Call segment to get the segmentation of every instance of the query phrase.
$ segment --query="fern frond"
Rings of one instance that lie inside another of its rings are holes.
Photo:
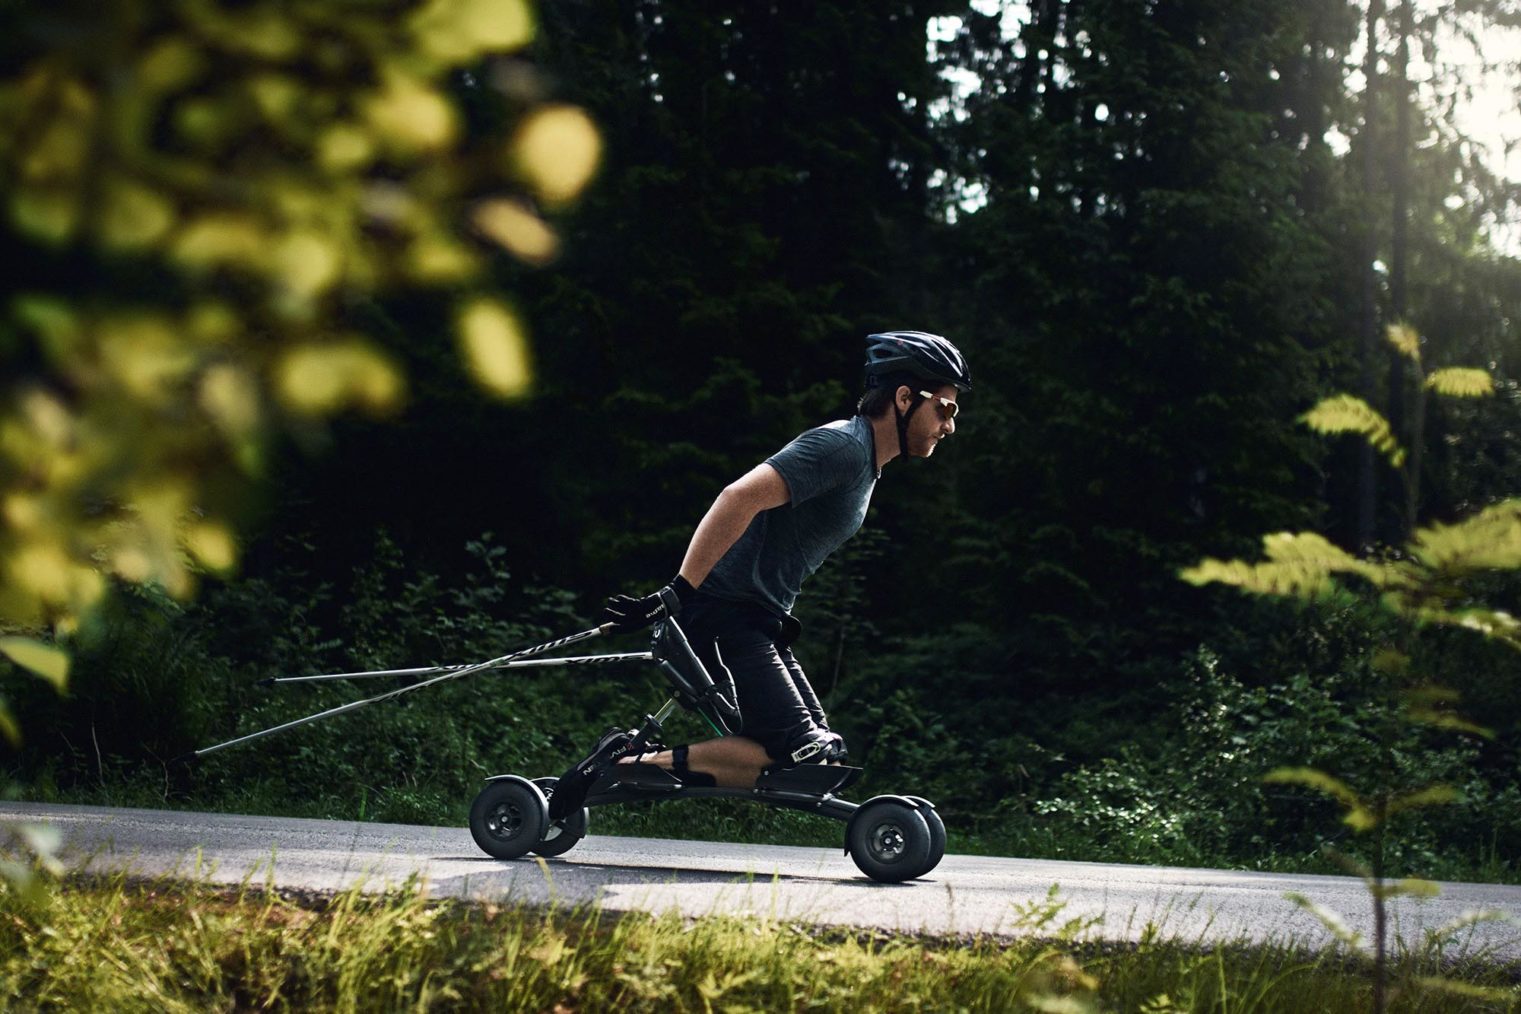
[[[1386,339],[1396,350],[1416,364],[1420,364],[1420,341],[1418,333],[1409,324],[1402,322],[1391,324],[1386,328]]]
[[[1342,394],[1324,399],[1300,417],[1300,421],[1322,434],[1356,433],[1364,437],[1377,450],[1388,458],[1395,468],[1403,467],[1406,453],[1397,441],[1387,420],[1363,400],[1351,395]]]
[[[1297,892],[1287,892],[1283,897],[1302,908],[1319,920],[1329,933],[1350,950],[1364,954],[1368,951],[1361,933],[1352,930],[1341,915],[1333,910],[1314,901],[1307,896]]]
[[[1389,802],[1386,812],[1388,817],[1415,808],[1447,804],[1461,801],[1464,797],[1460,791],[1454,787],[1446,785],[1435,785],[1394,798]]]
[[[1213,582],[1230,585],[1252,593],[1314,600],[1327,596],[1335,590],[1335,583],[1327,570],[1302,563],[1269,563],[1253,564],[1239,560],[1226,561],[1210,558],[1180,573],[1182,579],[1197,586]]]
[[[1451,610],[1419,605],[1404,601],[1390,603],[1390,608],[1408,617],[1418,623],[1430,623],[1467,629],[1514,648],[1521,649],[1521,622],[1507,612],[1487,609],[1461,609]]]
[[[1370,830],[1377,825],[1378,819],[1366,802],[1346,783],[1318,769],[1307,767],[1281,767],[1273,770],[1263,776],[1263,781],[1272,784],[1294,784],[1320,792],[1333,798],[1347,810],[1342,821],[1358,832]]]
[[[1440,886],[1429,880],[1418,878],[1405,878],[1398,881],[1378,883],[1371,886],[1372,893],[1376,896],[1386,898],[1408,897],[1427,898],[1440,896]]]
[[[1414,723],[1453,732],[1463,733],[1490,740],[1495,738],[1494,731],[1462,718],[1449,712],[1426,708],[1409,708],[1406,713],[1407,718]]]
[[[1435,371],[1428,376],[1424,385],[1439,394],[1454,397],[1481,397],[1494,394],[1495,388],[1493,378],[1490,373],[1483,369],[1454,367]]]
[[[1334,575],[1341,573],[1358,574],[1380,588],[1393,584],[1397,577],[1385,567],[1359,560],[1315,533],[1278,532],[1264,537],[1265,562],[1255,564],[1240,560],[1225,561],[1211,558],[1181,572],[1182,579],[1196,585],[1214,582],[1231,585],[1253,593],[1309,599],[1323,598],[1336,590]]]
[[[1512,499],[1490,506],[1478,514],[1453,525],[1438,524],[1417,531],[1412,541],[1411,550],[1416,559],[1432,570],[1451,575],[1481,570],[1521,568],[1521,500]]]

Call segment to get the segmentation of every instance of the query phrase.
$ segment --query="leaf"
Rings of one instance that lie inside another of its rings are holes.
[[[377,138],[402,154],[413,154],[443,149],[453,142],[458,130],[458,120],[455,110],[446,97],[420,80],[399,71],[386,74],[383,88],[364,105],[364,113]]]
[[[307,343],[288,351],[276,368],[276,388],[283,402],[294,411],[318,415],[329,414],[354,405],[377,413],[393,408],[401,401],[404,383],[401,374],[388,357],[361,339],[355,338],[326,344]]]
[[[1487,922],[1505,922],[1518,923],[1517,918],[1503,911],[1495,909],[1470,909],[1463,912],[1439,928],[1426,930],[1428,940],[1434,942],[1444,940],[1465,929]]]
[[[0,699],[0,733],[11,745],[15,749],[19,749],[22,744],[21,728],[12,715],[7,704]]]
[[[51,684],[60,694],[66,690],[70,665],[69,655],[61,649],[30,638],[14,636],[0,638],[0,651],[18,665],[32,672]]]
[[[342,270],[342,254],[335,244],[318,233],[309,230],[290,233],[274,246],[272,253],[272,266],[288,289],[298,298],[310,300],[330,288],[340,277]]]
[[[551,105],[536,111],[521,126],[511,145],[512,157],[520,172],[543,200],[562,203],[577,195],[594,174],[601,157],[601,138],[590,118],[581,109],[567,105]]]
[[[1377,450],[1384,454],[1395,468],[1403,467],[1406,453],[1399,445],[1387,420],[1363,400],[1347,394],[1341,394],[1321,401],[1313,408],[1301,416],[1300,420],[1316,431],[1325,434],[1354,433],[1361,435]]]
[[[1394,582],[1393,572],[1382,566],[1359,560],[1315,533],[1279,532],[1264,537],[1264,548],[1268,561],[1256,564],[1238,560],[1228,561],[1208,559],[1179,573],[1182,579],[1196,585],[1214,582],[1232,585],[1254,593],[1315,599],[1324,597],[1336,591],[1333,574],[1352,573],[1363,577],[1379,588]]]
[[[1435,371],[1428,376],[1425,382],[1426,387],[1440,394],[1453,397],[1481,397],[1494,394],[1495,389],[1492,375],[1483,369],[1454,367]]]
[[[1491,740],[1495,738],[1494,730],[1469,721],[1449,712],[1426,708],[1412,707],[1407,710],[1407,718],[1414,723],[1455,732],[1464,733]]]
[[[1411,809],[1460,802],[1464,797],[1456,787],[1445,785],[1435,785],[1401,796],[1396,797],[1389,802],[1386,812],[1389,817]]]
[[[1521,500],[1511,499],[1490,506],[1477,514],[1452,525],[1436,524],[1416,531],[1411,543],[1412,554],[1427,568],[1449,574],[1462,574],[1479,570],[1521,568]]]
[[[486,53],[514,50],[526,45],[533,37],[534,25],[529,6],[520,0],[432,0],[411,18],[409,26],[422,49],[439,58],[454,62],[466,62]]]
[[[103,196],[103,205],[96,221],[96,227],[102,243],[105,247],[125,250],[137,250],[156,244],[173,229],[177,216],[176,209],[169,199],[143,184],[128,179],[116,179],[107,184]]]
[[[1361,953],[1367,953],[1361,934],[1351,929],[1340,914],[1297,892],[1287,892],[1284,897],[1315,916],[1335,938],[1348,948]]]
[[[1435,882],[1418,878],[1405,878],[1396,882],[1374,885],[1374,895],[1385,898],[1404,897],[1431,898],[1440,896],[1440,887]]]
[[[472,217],[475,225],[481,232],[526,262],[537,265],[544,264],[554,257],[558,248],[558,239],[553,231],[521,201],[506,199],[496,199],[483,202],[477,206]]]
[[[1437,976],[1422,976],[1412,979],[1415,983],[1426,989],[1477,1000],[1505,1003],[1513,1001],[1516,997],[1515,990],[1502,987],[1487,987],[1444,978]]]
[[[1420,339],[1418,333],[1408,324],[1404,322],[1396,322],[1386,327],[1386,340],[1401,354],[1416,364],[1420,364]]]
[[[1348,785],[1335,777],[1317,769],[1306,767],[1280,767],[1263,776],[1263,781],[1272,784],[1294,784],[1320,792],[1335,799],[1345,807],[1348,812],[1342,819],[1357,831],[1368,830],[1377,825],[1377,819],[1362,798]]]
[[[15,832],[26,846],[33,854],[35,859],[46,871],[55,876],[61,875],[64,871],[63,863],[57,858],[57,853],[63,841],[63,834],[56,826],[44,824],[33,824],[27,823],[14,827]]]
[[[458,333],[467,367],[478,382],[489,391],[502,397],[517,397],[526,393],[532,376],[527,340],[520,322],[508,308],[496,300],[481,298],[466,304],[458,314]]]

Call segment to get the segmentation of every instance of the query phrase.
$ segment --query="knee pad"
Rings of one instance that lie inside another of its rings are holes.
[[[847,761],[848,755],[843,738],[837,733],[828,730],[816,728],[789,739],[784,749],[781,764],[788,767],[803,764],[824,764]]]

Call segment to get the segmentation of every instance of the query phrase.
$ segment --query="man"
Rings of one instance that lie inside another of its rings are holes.
[[[663,589],[644,597],[615,596],[598,619],[621,631],[635,630],[676,614],[691,644],[711,672],[724,665],[733,675],[742,719],[741,734],[621,759],[660,766],[688,784],[748,788],[767,767],[844,761],[844,741],[829,729],[825,713],[789,647],[799,628],[790,613],[804,580],[860,527],[881,468],[899,456],[929,458],[942,439],[954,433],[958,396],[971,388],[966,360],[946,338],[922,332],[903,331],[869,335],[866,341],[865,388],[855,417],[809,430],[723,490],[697,526],[676,577]]]

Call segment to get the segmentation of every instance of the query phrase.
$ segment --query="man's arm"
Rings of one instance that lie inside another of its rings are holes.
[[[701,585],[713,567],[744,533],[755,516],[763,511],[787,504],[790,500],[790,492],[780,473],[770,464],[762,463],[723,489],[697,526],[683,560],[679,573],[693,588]]]

